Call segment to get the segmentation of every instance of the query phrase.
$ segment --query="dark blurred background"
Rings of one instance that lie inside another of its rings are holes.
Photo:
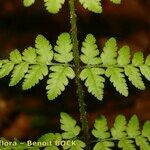
[[[8,87],[10,76],[8,76],[3,79],[0,79],[0,137],[2,136],[8,139],[12,139],[17,138],[22,140],[31,139],[35,139],[39,136],[47,132],[54,131],[60,131],[59,124],[60,112],[65,111],[71,115],[79,121],[79,114],[76,93],[76,88],[72,80],[63,94],[53,101],[49,101],[46,96],[46,92],[45,87],[47,78],[42,81],[38,85],[27,91],[21,91],[21,84],[14,87]],[[122,5],[115,5],[109,2],[109,0],[103,0],[103,14],[94,14],[86,10],[77,2],[78,26],[78,37],[80,41],[80,46],[86,34],[91,33],[95,35],[100,50],[103,47],[105,40],[112,36],[116,38],[118,42],[118,46],[120,47],[124,44],[128,44],[131,48],[133,53],[140,50],[143,51],[145,56],[150,53],[150,0],[122,0]],[[8,58],[9,53],[16,48],[22,51],[29,46],[34,46],[34,42],[35,38],[38,34],[42,34],[54,45],[58,35],[63,32],[69,32],[70,30],[68,6],[66,2],[59,14],[53,15],[49,14],[45,9],[43,4],[43,0],[36,0],[36,3],[32,6],[28,8],[24,8],[22,4],[22,0],[0,0],[0,55],[1,59]],[[146,91],[141,91],[135,88],[128,82],[130,94],[127,98],[122,96],[117,92],[115,90],[111,83],[106,79],[104,99],[102,102],[98,101],[94,97],[87,93],[85,87],[85,99],[87,106],[89,125],[92,128],[94,120],[101,114],[103,114],[108,118],[109,126],[111,126],[117,114],[122,113],[129,119],[133,114],[137,114],[142,124],[146,120],[150,119],[150,83],[143,77],[146,87]]]

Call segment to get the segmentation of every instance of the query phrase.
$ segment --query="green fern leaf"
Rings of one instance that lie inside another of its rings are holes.
[[[144,57],[142,52],[136,52],[133,57],[132,62],[133,65],[135,66],[139,66],[143,65],[144,61]]]
[[[95,129],[92,130],[92,133],[96,138],[101,139],[105,139],[110,137],[110,133],[108,131],[107,121],[105,117],[103,116],[102,116],[96,120],[94,124]]]
[[[135,67],[131,65],[127,65],[129,66],[125,66],[125,73],[128,77],[129,79],[136,88],[143,90],[145,89],[145,86],[142,80],[141,75],[138,68]]]
[[[101,58],[104,65],[109,65],[107,66],[111,65],[115,65],[117,62],[116,58],[117,56],[117,46],[115,38],[110,38],[105,44],[104,49],[103,47],[103,51],[101,55]]]
[[[143,136],[140,136],[136,137],[136,143],[140,148],[142,150],[150,150],[150,145],[146,138],[143,137]]]
[[[0,73],[0,78],[2,78],[9,74],[13,69],[14,65],[14,63],[9,61],[5,63],[1,66]]]
[[[86,38],[82,45],[82,49],[81,50],[83,54],[80,56],[80,58],[82,61],[84,63],[88,65],[93,65],[102,63],[101,62],[101,61],[100,57],[96,57],[99,55],[99,51],[96,44],[95,45],[96,41],[96,40],[92,34],[88,34],[86,37]]]
[[[110,80],[113,84],[117,91],[121,94],[125,96],[128,96],[128,89],[125,78],[124,74],[122,73],[124,70],[120,68],[107,68],[105,75],[108,77],[110,77]]]
[[[57,96],[61,94],[61,92],[65,90],[65,86],[68,85],[68,81],[67,77],[71,79],[73,79],[75,77],[74,70],[73,72],[72,68],[63,66],[53,66],[49,69],[54,72],[50,74],[49,77],[50,78],[47,82],[47,84],[48,84],[46,88],[48,91],[47,90],[48,99],[51,100],[55,99]]]
[[[145,61],[145,64],[148,66],[150,66],[150,55],[148,55]]]
[[[119,54],[117,59],[117,63],[121,66],[124,66],[129,64],[130,62],[130,48],[128,46],[124,46],[119,50],[118,54]]]
[[[126,137],[126,131],[125,133],[126,127],[126,118],[122,115],[118,115],[115,120],[114,126],[111,130],[112,135],[114,139],[118,139]]]
[[[2,59],[1,61],[0,59],[0,69],[2,67],[3,63]]]
[[[123,149],[121,150],[136,150],[134,143],[134,141],[127,139],[121,139],[118,144],[118,147],[121,148]]]
[[[54,0],[56,1],[52,0],[44,0],[46,8],[48,11],[49,12],[54,14],[58,13],[65,1],[66,0]]]
[[[0,68],[1,68],[3,64],[8,63],[10,61],[7,59],[2,59],[4,60],[0,60]]]
[[[35,1],[36,0],[23,0],[23,5],[26,7],[28,7],[32,5]]]
[[[109,0],[115,4],[121,4],[121,0]]]
[[[101,0],[79,0],[79,1],[83,6],[84,8],[89,10],[90,11],[97,13],[102,13],[102,11]]]
[[[38,142],[50,142],[49,146],[48,143],[44,149],[45,150],[59,150],[56,146],[55,142],[57,141],[61,141],[62,139],[61,134],[57,133],[56,134],[52,133],[48,133],[43,135],[39,138],[38,137]]]
[[[114,143],[110,141],[103,141],[99,142],[95,145],[93,150],[111,150],[111,147],[115,146],[114,145]]]
[[[127,133],[129,137],[130,138],[134,138],[139,135],[140,135],[140,133],[139,128],[140,130],[139,125],[139,121],[136,115],[134,115],[130,120],[127,127]]]
[[[145,65],[141,66],[140,65],[140,70],[141,72],[149,82],[150,80],[150,67]]]
[[[23,83],[23,87],[22,85],[23,90],[25,90],[29,89],[34,86],[35,86],[35,84],[39,83],[39,80],[42,80],[44,75],[45,77],[48,73],[48,69],[46,65],[33,65],[31,66],[30,67],[28,73],[25,75],[25,79]]]
[[[19,51],[17,50],[15,50],[11,52],[10,55],[10,60],[15,63],[20,63],[22,61],[22,57]]]
[[[62,33],[58,38],[57,42],[57,46],[54,47],[56,48],[54,48],[57,53],[54,54],[54,59],[58,62],[63,63],[67,63],[71,61],[72,61],[73,57],[73,55],[71,51],[72,49],[71,39],[69,33]]]
[[[75,140],[74,143],[76,144],[70,145],[66,145],[62,148],[65,150],[67,149],[70,150],[84,150],[85,146],[86,146],[84,142],[80,140]]]
[[[79,134],[81,129],[80,128],[77,124],[76,126],[76,120],[75,120],[70,116],[66,113],[63,113],[62,111],[61,116],[61,120],[60,118],[61,125],[61,129],[66,132],[62,133],[63,140],[64,139],[70,139],[75,137],[79,135],[77,134]]]
[[[62,139],[61,134],[57,133],[53,134],[55,133],[47,133],[43,135],[39,138],[38,137],[38,141],[43,142],[47,142],[52,141],[53,142],[57,140],[57,141],[61,141]]]
[[[25,74],[28,70],[28,64],[24,62],[21,63],[14,67],[14,69],[12,73],[11,80],[9,86],[13,86],[17,84],[25,75]]]
[[[48,40],[42,35],[38,35],[35,42],[35,47],[37,48],[36,51],[38,55],[37,57],[37,61],[41,63],[47,64],[50,63],[53,57],[53,54],[52,47]]]
[[[88,89],[89,93],[92,93],[97,99],[102,100],[103,96],[103,91],[105,79],[101,76],[99,76],[105,73],[105,70],[101,68],[89,68],[82,70],[82,71],[80,75],[81,80],[86,80],[85,83],[85,85]]]
[[[36,53],[36,49],[31,47],[28,48],[24,50],[26,51],[23,52],[23,55],[22,59],[27,62],[31,64],[37,63],[36,62],[36,57],[37,57]]]
[[[150,140],[150,121],[146,121],[144,124],[143,128],[142,133],[143,136],[148,138],[149,142]]]

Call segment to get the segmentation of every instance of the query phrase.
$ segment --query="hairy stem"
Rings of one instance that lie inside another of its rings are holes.
[[[84,93],[83,89],[82,84],[79,77],[80,71],[80,59],[78,46],[77,31],[77,27],[76,23],[77,21],[77,17],[75,11],[75,0],[69,0],[70,15],[71,31],[71,35],[73,46],[73,52],[74,60],[75,70],[76,78],[75,78],[77,89],[78,102],[79,102],[80,117],[82,125],[83,135],[85,143],[88,145],[89,141],[89,132],[87,116],[86,109],[85,110],[86,105],[84,101]]]

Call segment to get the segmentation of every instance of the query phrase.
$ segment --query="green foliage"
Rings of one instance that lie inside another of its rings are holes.
[[[105,81],[104,77],[100,76],[104,74],[105,70],[101,68],[88,68],[83,70],[82,71],[80,75],[81,80],[85,80],[85,84],[88,89],[88,91],[94,95],[96,97],[97,97],[98,100],[102,100],[103,96],[104,81]]]
[[[25,73],[27,73],[29,65],[27,64],[29,63],[23,62],[15,66],[11,76],[11,80],[9,86],[13,86],[17,84],[18,82],[19,84],[19,82],[25,75]]]
[[[108,65],[109,66],[114,65],[118,62],[116,60],[117,52],[117,48],[116,39],[114,38],[110,38],[105,44],[104,49],[103,47],[103,51],[101,55],[101,58],[104,65]]]
[[[122,73],[123,71],[123,69],[121,68],[110,67],[112,68],[107,68],[106,72],[106,76],[109,77],[110,77],[110,81],[111,81],[118,92],[125,96],[128,96],[128,89],[125,78],[124,74]]]
[[[12,72],[10,84],[8,85],[13,86],[20,82],[23,78],[24,79],[22,88],[25,90],[29,89],[39,83],[45,76],[49,75],[49,78],[47,82],[47,94],[49,100],[53,100],[65,90],[65,88],[68,84],[68,79],[72,79],[76,76],[73,70],[73,65],[69,63],[73,60],[73,56],[71,38],[69,33],[63,33],[58,36],[58,39],[54,48],[55,52],[53,52],[52,47],[49,41],[42,35],[38,35],[35,41],[35,47],[30,47],[26,48],[22,54],[22,56],[18,50],[11,51],[9,60],[0,60],[0,78],[4,77]],[[118,50],[117,43],[115,38],[111,38],[107,40],[104,46],[102,53],[100,54],[97,46],[95,37],[91,34],[88,34],[86,37],[84,42],[82,43],[80,59],[87,66],[81,66],[80,71],[80,80],[85,81],[85,85],[88,89],[88,92],[95,96],[98,100],[102,100],[104,92],[105,77],[104,76],[108,77],[110,81],[118,92],[124,96],[128,96],[128,88],[125,77],[137,88],[141,90],[145,90],[145,86],[142,80],[142,74],[146,79],[150,80],[150,55],[147,56],[146,60],[144,60],[143,52],[138,52],[134,54],[132,60],[130,54],[130,48],[126,45],[122,47]],[[54,63],[52,62],[54,59]]]
[[[92,34],[88,34],[85,39],[85,40],[82,44],[81,52],[84,54],[81,54],[80,58],[82,61],[84,63],[88,65],[93,65],[100,64],[101,62],[101,60],[99,56],[98,58],[99,52],[99,51],[96,44],[94,43],[96,43],[96,39],[95,38]]]
[[[99,52],[97,47],[95,43],[96,43],[95,38],[90,34],[89,33],[86,37],[81,49],[82,53],[80,57],[83,63],[87,65],[81,72],[80,76],[81,80],[85,80],[85,84],[88,89],[88,91],[94,95],[97,99],[102,100],[103,96],[103,91],[105,79],[103,75],[103,74],[110,79],[117,91],[121,94],[125,96],[128,96],[128,89],[125,76],[127,76],[127,77],[132,84],[137,88],[141,90],[145,90],[145,86],[142,80],[142,76],[140,75],[144,75],[146,79],[150,80],[150,56],[147,56],[146,60],[144,62],[144,57],[142,52],[138,52],[134,54],[132,59],[131,60],[130,52],[130,48],[126,45],[120,48],[118,52],[117,51],[117,43],[115,38],[111,38],[107,40],[105,44],[102,52],[99,57]]]
[[[133,140],[127,139],[121,139],[118,144],[118,147],[121,148],[123,149],[121,150],[136,150],[134,143],[133,145],[134,141]]]
[[[51,68],[50,66],[50,70],[53,72],[49,75],[49,78],[47,82],[47,84],[48,84],[46,88],[47,90],[47,95],[49,99],[49,100],[53,100],[54,99],[59,95],[61,94],[61,92],[65,90],[65,86],[68,85],[68,80],[67,78],[73,79],[75,75],[73,69],[71,67],[61,66],[52,66]]]
[[[101,2],[101,0],[79,0],[79,1],[84,8],[95,13],[102,13],[102,9],[103,9],[101,5],[102,5]],[[62,7],[62,6],[65,2],[65,0],[44,0],[44,3],[46,8],[49,13],[55,14],[59,12],[59,11]],[[28,7],[32,5],[35,1],[36,0],[23,0],[23,3],[25,7]],[[120,4],[121,2],[121,0],[109,0],[115,4]]]
[[[105,117],[103,116],[99,117],[99,118],[95,120],[94,126],[94,130],[93,128],[92,133],[94,136],[95,137],[99,139],[106,139],[110,137],[110,133],[108,131],[107,121]]]
[[[94,127],[92,131],[93,136],[97,139],[93,141],[91,141],[92,147],[90,144],[92,150],[111,150],[113,146],[117,146],[123,150],[136,150],[137,146],[142,150],[149,150],[150,148],[149,138],[150,136],[150,121],[145,122],[142,132],[139,127],[139,123],[138,119],[136,115],[132,116],[128,123],[127,122],[125,116],[121,115],[118,115],[115,120],[114,125],[115,126],[110,129],[109,128],[105,116],[102,116],[95,120]],[[66,113],[62,112],[60,121],[62,133],[46,133],[36,140],[38,144],[35,146],[30,146],[25,142],[20,142],[16,140],[17,145],[13,147],[14,150],[40,150],[41,148],[45,150],[57,150],[61,149],[68,150],[84,150],[86,146],[82,139],[79,135],[80,135],[81,129],[77,124],[76,120],[74,120],[71,116]],[[12,146],[10,147],[11,146],[4,147],[6,146],[0,146],[0,148],[4,150],[8,150],[12,149]],[[1,141],[8,141],[7,139],[1,138]],[[64,144],[60,145],[61,141],[66,144]],[[47,144],[42,144],[42,142],[46,143]]]
[[[142,80],[142,79],[139,69],[134,66],[130,65],[129,65],[125,67],[125,73],[128,77],[128,78],[132,83],[135,87],[141,90],[144,90],[145,88],[145,86]]]
[[[54,58],[57,62],[63,63],[67,63],[71,61],[72,61],[73,57],[72,50],[71,52],[72,48],[72,45],[70,35],[69,33],[63,33],[58,37],[57,44],[54,48],[57,53],[55,53]]]
[[[118,115],[116,118],[114,125],[114,126],[111,130],[112,135],[114,139],[118,139],[122,138],[126,136],[126,131],[125,133],[126,127],[126,118],[122,115]]]
[[[120,4],[121,2],[121,0],[109,0],[115,4]]]
[[[23,3],[25,7],[28,7],[32,5],[35,1],[36,0],[23,0]]]
[[[139,126],[139,122],[138,119],[136,115],[134,115],[130,120],[128,124],[127,131],[128,135],[130,138],[134,138],[140,134],[139,128],[140,130]]]
[[[31,65],[29,69],[27,74],[26,74],[24,78],[25,78],[22,86],[23,90],[25,90],[29,89],[34,86],[35,86],[35,84],[39,83],[39,81],[43,79],[45,75],[46,76],[48,73],[48,69],[46,65]]]
[[[65,0],[54,0],[56,1],[52,0],[44,0],[46,8],[48,11],[49,12],[55,14],[59,12],[59,11],[62,6],[63,3],[64,5]]]
[[[43,36],[42,35],[38,35],[35,41],[35,45],[37,54],[38,54],[37,59],[39,63],[42,63],[46,64],[50,63],[53,58],[53,54],[52,47],[48,40]]]
[[[139,136],[137,137],[136,138],[136,144],[139,146],[141,150],[149,150],[150,149],[150,145],[146,138],[142,137],[144,136]]]
[[[142,134],[143,136],[148,138],[149,142],[150,140],[150,121],[146,121],[143,127]]]
[[[106,118],[103,116],[102,116],[96,120],[94,125],[95,129],[92,130],[92,134],[98,139],[96,144],[95,145],[93,150],[111,150],[111,147],[114,147],[114,141],[118,141],[118,147],[122,149],[123,150],[136,150],[136,149],[135,145],[139,146],[141,150],[146,150],[150,149],[150,144],[148,141],[150,133],[150,122],[148,121],[144,124],[142,132],[141,133],[141,129],[139,127],[139,122],[137,116],[135,115],[132,117],[131,118],[127,124],[126,118],[122,115],[118,115],[115,120],[114,125],[111,129],[111,132],[109,132]]]
[[[111,147],[115,146],[114,145],[114,143],[110,141],[101,141],[99,142],[95,145],[93,150],[111,150]]]
[[[61,134],[57,133],[53,134],[55,133],[49,133],[42,135],[38,140],[38,142],[48,142],[46,143],[51,142],[48,144],[47,145],[45,148],[45,150],[50,150],[48,149],[53,150],[59,150],[55,143],[57,141],[61,141],[62,139],[62,138]]]
[[[130,48],[129,47],[125,45],[126,46],[124,46],[118,51],[118,55],[117,62],[119,66],[125,66],[129,64],[130,62]]]
[[[70,37],[71,36],[67,33],[63,33],[58,37],[57,46],[56,45],[55,48],[56,53],[52,52],[52,47],[50,43],[43,35],[39,35],[36,37],[35,44],[35,48],[31,47],[26,48],[22,54],[22,56],[18,50],[15,50],[10,53],[10,57],[9,60],[1,60],[0,63],[0,78],[2,78],[11,73],[12,70],[10,84],[8,85],[13,86],[17,84],[23,79],[24,79],[22,87],[24,91],[25,90],[29,89],[39,83],[39,81],[43,79],[45,76],[49,75],[49,78],[47,82],[47,88],[46,86],[48,98],[51,100],[55,99],[58,95],[60,95],[62,91],[64,91],[66,85],[68,85],[68,78],[73,79],[75,75],[73,69],[69,66],[68,62],[72,61],[73,58],[72,53],[72,45]],[[53,58],[54,56],[55,61],[60,62],[58,63],[52,63]]]
[[[76,121],[66,113],[61,113],[61,120],[60,118],[61,125],[61,129],[66,132],[62,133],[62,137],[65,139],[71,139],[77,137],[79,134],[81,129],[80,128],[77,124],[76,126]]]
[[[79,0],[81,4],[82,4],[84,8],[90,10],[88,11],[92,11],[96,13],[101,13],[102,11],[101,0],[93,0],[95,1],[91,0]]]

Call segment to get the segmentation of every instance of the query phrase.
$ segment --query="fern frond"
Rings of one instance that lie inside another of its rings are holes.
[[[64,139],[71,139],[75,137],[77,137],[80,132],[81,129],[80,128],[77,124],[76,126],[76,120],[75,120],[70,116],[66,113],[63,113],[62,111],[61,116],[61,120],[60,118],[61,125],[61,129],[66,132],[62,133],[63,140]]]
[[[120,4],[121,2],[121,0],[109,0],[115,4]]]
[[[149,150],[150,148],[150,144],[148,141],[150,137],[150,122],[148,121],[144,124],[142,132],[141,132],[139,127],[139,123],[138,119],[136,115],[132,116],[128,123],[128,125],[125,116],[121,115],[118,115],[115,120],[114,126],[111,129],[111,136],[107,126],[107,121],[105,117],[103,116],[95,121],[94,128],[92,131],[92,133],[98,140],[96,141],[98,141],[95,145],[93,150],[111,150],[111,148],[109,148],[114,146],[114,142],[116,143],[118,140],[118,147],[122,149],[123,150],[136,150],[136,149],[135,145],[139,146],[141,150]]]
[[[115,38],[110,38],[105,44],[104,48],[103,49],[103,53],[102,51],[101,57],[103,64],[107,66],[115,65],[117,62],[116,58],[117,56],[117,46]]]
[[[54,14],[58,13],[65,1],[66,0],[44,0],[45,4],[45,6],[48,11],[49,12],[53,14]]]
[[[134,54],[132,60],[130,57],[130,48],[126,45],[120,48],[120,49],[117,54],[117,45],[116,40],[115,38],[111,38],[107,40],[99,59],[98,55],[99,55],[98,49],[95,43],[95,39],[90,33],[86,38],[81,50],[83,54],[81,54],[80,59],[81,59],[83,63],[87,64],[88,65],[84,68],[91,68],[89,69],[97,68],[104,69],[104,73],[106,77],[110,78],[110,80],[113,84],[117,91],[121,94],[125,96],[128,96],[128,89],[125,77],[126,76],[133,85],[137,88],[141,90],[145,90],[145,86],[142,79],[141,74],[145,76],[145,78],[149,80],[150,82],[150,54],[146,59],[144,64],[144,57],[142,52],[138,52]],[[90,89],[87,90],[93,94],[93,95],[98,95],[98,91],[97,94],[95,94],[95,89],[91,91]],[[94,81],[90,81],[89,80],[88,85],[92,85]],[[84,79],[80,79],[84,81],[87,77]],[[101,97],[97,99],[102,99],[102,97]],[[84,74],[85,70],[83,70]],[[93,93],[91,92],[94,91]]]
[[[145,64],[148,66],[150,66],[150,55],[148,55],[146,59]]]
[[[148,138],[149,142],[150,140],[150,121],[146,121],[144,124],[143,128],[142,133],[143,136]]]
[[[136,139],[136,143],[140,148],[142,150],[150,150],[150,145],[146,138],[142,136],[140,136],[136,137],[135,141]]]
[[[73,79],[75,77],[74,70],[73,72],[72,68],[63,66],[53,66],[49,69],[53,72],[49,75],[49,80],[47,81],[47,85],[48,84],[46,88],[47,90],[47,95],[49,100],[52,100],[55,99],[59,94],[60,96],[61,92],[65,90],[65,86],[68,84],[68,80],[67,77],[71,79]]]
[[[143,65],[144,61],[144,57],[142,52],[136,52],[136,54],[135,52],[132,60],[132,64],[135,66],[139,66]]]
[[[6,62],[2,64],[0,71],[0,78],[2,78],[10,74],[10,73],[13,69],[14,67],[14,63],[10,61],[6,61]]]
[[[33,86],[35,86],[35,84],[39,83],[39,81],[43,79],[43,77],[47,75],[48,73],[48,69],[46,65],[31,65],[28,72],[25,76],[25,79],[22,86],[23,90],[25,90],[29,89]]]
[[[130,48],[129,47],[125,45],[126,46],[124,46],[118,51],[118,55],[117,62],[120,66],[125,66],[129,64],[130,62]]]
[[[26,7],[28,7],[32,5],[35,1],[36,0],[23,0],[23,5]]]
[[[55,133],[47,133],[43,135],[39,138],[38,139],[37,141],[40,142],[52,142],[48,145],[47,143],[46,146],[44,149],[45,150],[59,150],[55,143],[57,141],[62,141],[62,137],[61,134],[57,133],[53,134]]]
[[[128,78],[136,88],[143,90],[145,89],[145,86],[142,80],[141,73],[140,75],[139,69],[131,65],[127,65],[129,66],[125,66],[125,73],[128,77]]]
[[[100,141],[102,142],[98,142],[94,147],[93,150],[111,150],[111,147],[114,147],[114,143],[110,141]]]
[[[37,54],[36,53],[36,49],[31,47],[30,47],[26,49],[25,49],[23,53],[22,59],[26,62],[32,64],[36,63]]]
[[[105,70],[101,68],[89,68],[82,70],[82,71],[80,75],[81,80],[85,80],[85,85],[88,89],[89,93],[92,93],[97,99],[102,100],[103,96],[104,81],[106,80],[101,76],[101,75],[105,73]]]
[[[15,66],[11,76],[11,80],[9,86],[13,86],[17,84],[25,75],[26,72],[27,74],[28,69],[28,65],[29,67],[28,63],[23,62]]]
[[[143,76],[149,81],[150,81],[150,67],[146,65],[142,65],[141,67],[140,65],[140,70]]]
[[[42,35],[38,35],[35,41],[35,44],[37,55],[38,53],[37,60],[40,64],[41,63],[47,64],[50,63],[53,57],[53,54],[52,47],[48,40]]]
[[[126,82],[125,77],[123,73],[124,70],[120,68],[114,68],[116,67],[112,68],[114,67],[110,68],[107,68],[105,75],[108,77],[110,77],[110,81],[111,81],[118,92],[125,96],[128,96],[128,88]]]
[[[67,63],[71,61],[72,61],[73,57],[73,53],[71,52],[72,48],[71,40],[70,35],[69,33],[63,33],[58,37],[57,44],[54,49],[57,53],[54,54],[54,59],[58,62],[63,63]]]
[[[22,61],[22,57],[19,51],[17,50],[15,50],[11,52],[10,55],[10,61],[11,61],[15,63],[20,63]]]
[[[139,121],[136,115],[134,115],[130,120],[127,127],[127,133],[129,137],[130,138],[134,138],[139,135],[140,135],[140,131],[138,130],[140,130],[139,125]]]
[[[121,148],[123,149],[121,150],[136,150],[134,143],[134,141],[133,140],[125,139],[121,139],[118,144],[118,147]]]
[[[84,8],[89,10],[90,11],[94,12],[95,13],[102,13],[102,11],[101,0],[79,0],[79,1],[83,6]]]
[[[85,150],[83,149],[87,146],[86,145],[83,141],[79,140],[74,140],[74,144],[72,145],[64,145],[63,148],[65,150]]]
[[[126,122],[127,124],[126,119],[123,115],[118,115],[115,120],[114,126],[111,130],[112,135],[114,139],[118,139],[126,137],[126,131],[125,133],[126,129]]]
[[[82,48],[81,50],[83,54],[81,54],[80,58],[82,61],[84,63],[88,65],[93,65],[102,63],[101,62],[101,60],[99,56],[98,58],[99,52],[97,45],[95,44],[96,42],[96,40],[92,34],[88,34],[86,37],[85,41],[82,43]]]
[[[96,138],[101,139],[105,139],[110,137],[110,133],[108,131],[107,121],[105,117],[103,116],[99,117],[99,118],[95,120],[94,126],[94,130],[93,128],[92,133]]]

